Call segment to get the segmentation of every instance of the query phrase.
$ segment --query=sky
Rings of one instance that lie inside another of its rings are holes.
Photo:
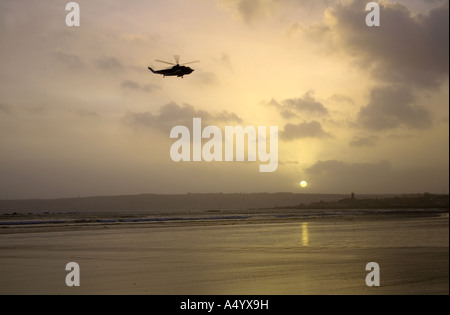
[[[82,196],[140,194],[288,192],[303,193],[449,193],[449,1],[416,0],[381,1],[381,27],[366,26],[366,0],[148,0],[80,0],[80,27],[67,27],[65,1],[57,0],[32,1],[4,0],[0,4],[0,199],[52,198]],[[170,129],[181,124],[192,130],[193,118],[201,118],[204,126],[278,126],[278,169],[271,173],[260,173],[258,162],[173,162],[169,152],[175,140],[170,138]],[[183,78],[158,76],[147,70],[148,65],[160,70],[167,67],[155,59],[171,61],[179,54],[182,62],[201,60],[191,66],[196,71]],[[300,181],[307,181],[308,187],[300,187]]]

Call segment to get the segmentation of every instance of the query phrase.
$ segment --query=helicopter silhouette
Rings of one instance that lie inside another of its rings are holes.
[[[163,63],[168,64],[174,66],[171,68],[159,70],[154,70],[150,67],[147,68],[153,73],[162,75],[163,77],[168,76],[174,76],[183,78],[186,75],[188,75],[195,71],[193,69],[184,65],[200,62],[198,60],[182,64],[179,63],[180,57],[179,55],[175,55],[174,57],[176,64],[169,62],[161,60],[154,60],[161,63]]]

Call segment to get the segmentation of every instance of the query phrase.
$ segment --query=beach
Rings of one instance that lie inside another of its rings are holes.
[[[266,213],[260,216],[234,213],[221,216],[183,216],[167,220],[155,220],[115,223],[111,220],[92,224],[36,224],[32,226],[9,226],[0,228],[0,294],[85,294],[246,295],[320,295],[441,294],[449,294],[449,224],[448,213],[428,215],[381,213],[374,215],[273,216]],[[64,269],[68,262],[77,262],[80,267],[80,287],[67,287],[64,281],[68,272]],[[381,287],[367,287],[365,280],[368,273],[365,268],[370,261],[380,265]]]

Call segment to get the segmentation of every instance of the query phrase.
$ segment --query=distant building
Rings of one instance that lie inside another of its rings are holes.
[[[351,195],[351,200],[355,200],[356,198],[355,197],[355,193],[352,192]]]

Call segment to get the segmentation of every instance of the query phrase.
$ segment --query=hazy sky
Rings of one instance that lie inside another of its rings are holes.
[[[116,0],[78,1],[81,8],[81,27],[66,27],[66,1],[56,0],[31,1],[3,0],[0,6],[0,199],[37,198],[151,193],[228,192],[381,193],[449,192],[449,2],[436,0],[381,1],[381,27],[369,28],[365,23],[367,0],[334,1],[330,0]],[[169,136],[171,128],[181,124],[191,128],[194,116],[202,118],[204,125],[229,126],[279,126],[279,169],[273,173],[259,173],[259,163],[174,163],[168,154],[173,141]],[[146,67],[165,68],[154,59],[173,61],[173,54],[181,54],[181,61],[201,60],[192,66],[196,71],[183,79],[153,75]],[[308,188],[299,188],[301,179],[309,183]]]

